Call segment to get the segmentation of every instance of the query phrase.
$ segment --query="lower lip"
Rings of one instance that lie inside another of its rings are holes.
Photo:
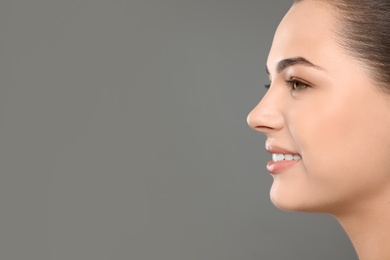
[[[292,167],[300,161],[301,160],[284,160],[276,162],[275,162],[272,160],[270,160],[267,164],[267,170],[272,174],[277,174],[282,172]]]

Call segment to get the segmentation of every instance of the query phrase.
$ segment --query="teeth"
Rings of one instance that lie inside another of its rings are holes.
[[[293,158],[293,160],[299,160],[303,158],[299,155],[294,155]]]
[[[275,163],[276,162],[284,160],[300,160],[302,157],[300,155],[284,154],[286,155],[282,154],[272,154],[272,159]]]

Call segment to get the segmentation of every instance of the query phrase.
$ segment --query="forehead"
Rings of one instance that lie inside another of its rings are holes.
[[[278,61],[288,58],[300,56],[310,60],[315,63],[320,63],[329,59],[329,54],[333,54],[337,45],[334,35],[334,20],[332,8],[327,4],[317,1],[309,0],[305,0],[294,5],[285,16],[281,22],[275,34],[267,64],[271,71],[274,70]]]

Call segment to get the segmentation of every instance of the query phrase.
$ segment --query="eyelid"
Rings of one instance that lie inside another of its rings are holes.
[[[292,77],[288,80],[286,80],[286,83],[291,87],[293,91],[300,91],[308,88],[311,87],[311,84],[304,80],[299,79],[295,77]],[[296,89],[295,84],[299,85],[302,87],[300,88]]]
[[[295,77],[291,77],[289,80],[285,80],[286,84],[294,91],[299,91],[308,88],[312,86],[312,84],[306,81]],[[269,84],[265,84],[264,86],[267,90],[271,87],[272,83],[271,81]],[[294,84],[298,84],[302,86],[304,87],[299,89],[294,88]]]
[[[299,81],[295,80],[287,80],[286,82],[293,91],[299,91],[307,88],[308,86],[305,84]]]

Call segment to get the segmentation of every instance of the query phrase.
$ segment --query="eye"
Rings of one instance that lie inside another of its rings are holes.
[[[265,84],[264,87],[268,90],[270,88],[271,84],[269,83],[270,84]]]
[[[305,89],[309,87],[308,85],[302,82],[295,80],[287,80],[286,83],[295,91],[297,91]]]

